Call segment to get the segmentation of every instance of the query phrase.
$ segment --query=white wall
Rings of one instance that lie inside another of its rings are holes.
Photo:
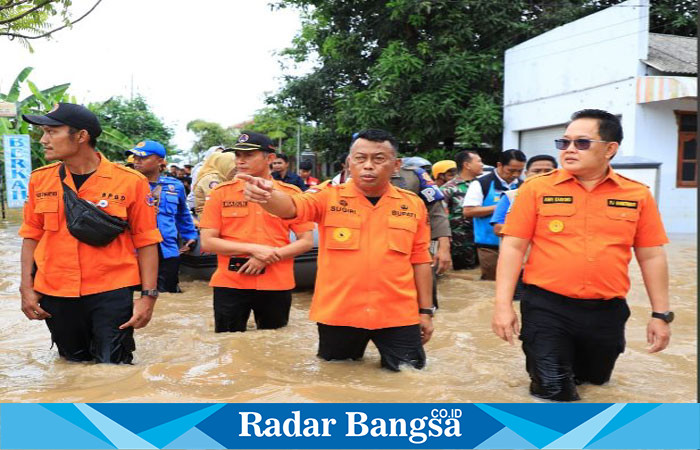
[[[685,99],[636,105],[636,77],[646,75],[647,69],[641,60],[646,59],[648,50],[649,0],[630,0],[545,33],[506,51],[505,59],[504,112],[503,148],[518,148],[520,132],[565,124],[573,112],[586,108],[599,108],[621,116],[625,137],[620,149],[620,155],[630,156],[634,155],[660,162],[658,201],[667,231],[674,233],[697,233],[697,188],[676,188],[677,154],[677,127],[674,110],[697,110],[696,99]]]
[[[648,43],[648,0],[630,0],[557,28],[527,41],[506,51],[504,67],[506,83],[504,87],[504,106],[507,107],[606,85],[633,78],[644,73],[639,59],[646,59]]]
[[[628,0],[628,1],[562,26],[505,51],[504,120],[503,148],[517,148],[520,131],[566,124],[572,113],[583,108],[603,109],[622,117],[623,129],[633,130],[636,122],[636,77],[645,73],[644,65],[639,60],[647,58],[648,46],[649,0]],[[632,133],[620,148],[620,155],[634,155],[635,137]]]
[[[537,101],[508,106],[504,107],[504,125],[503,148],[518,148],[520,131],[565,124],[569,121],[571,114],[576,111],[586,108],[602,109],[621,116],[623,129],[634,130],[635,122],[635,111],[636,79],[631,79],[588,90],[564,94]],[[634,148],[634,135],[623,141],[620,151],[622,155],[630,155],[635,153],[626,150]]]
[[[663,162],[660,171],[660,181],[659,206],[667,231],[674,233],[697,233],[697,188],[676,188],[678,140],[678,127],[674,110],[697,111],[697,104],[695,99],[678,99],[673,101],[655,102],[637,105],[637,118],[635,155]]]

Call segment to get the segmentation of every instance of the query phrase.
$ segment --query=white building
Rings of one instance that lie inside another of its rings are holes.
[[[698,177],[697,132],[697,39],[649,33],[649,5],[647,0],[630,0],[552,30],[507,50],[505,56],[504,117],[503,149],[519,148],[529,156],[543,153],[558,156],[552,140],[561,137],[572,112],[586,108],[603,109],[621,117],[625,139],[612,163],[617,172],[648,184],[657,199],[668,233],[697,233],[697,195]]]

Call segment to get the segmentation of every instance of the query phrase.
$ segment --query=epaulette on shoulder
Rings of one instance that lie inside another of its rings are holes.
[[[179,180],[175,178],[169,177],[162,177],[165,181],[166,184],[181,185],[184,189],[184,184]]]
[[[61,164],[61,163],[62,162],[58,161],[53,163],[34,169],[32,172],[32,173],[41,171],[49,169],[57,166]]]
[[[639,181],[628,177],[617,172],[615,172],[616,175],[625,180],[633,183],[641,185],[647,188],[651,188],[647,185]]]
[[[300,188],[298,186],[288,183],[279,180],[275,180],[282,186],[288,188],[296,192],[302,192]]]
[[[398,187],[395,187],[397,191],[401,192],[402,193],[407,194],[410,196],[415,197],[420,199],[420,198],[417,194],[410,190]]]
[[[212,191],[215,190],[219,189],[225,186],[233,185],[239,182],[241,182],[241,180],[234,178],[234,179],[227,181],[222,182],[217,184],[213,189],[212,187]]]
[[[304,193],[309,193],[314,194],[326,189],[336,187],[341,185],[334,185],[332,184],[332,180],[326,180],[314,186],[310,186]]]
[[[553,176],[556,172],[557,174],[557,169],[556,169],[549,172],[536,175],[530,176],[524,180],[523,179],[523,184],[533,182],[531,181],[539,179],[541,178]]]
[[[136,170],[117,163],[114,163],[114,167],[130,174],[136,175],[138,177],[142,178],[146,178],[143,174]]]

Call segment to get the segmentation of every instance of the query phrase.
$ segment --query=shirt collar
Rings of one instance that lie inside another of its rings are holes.
[[[351,178],[346,183],[339,185],[340,189],[340,195],[344,197],[350,197],[365,196],[365,194],[361,192]],[[397,188],[390,183],[387,190],[384,195],[393,198],[402,198]]]
[[[94,172],[94,175],[104,178],[112,178],[113,174],[113,167],[114,163],[111,162],[106,158],[100,152],[96,152],[100,160],[98,166]],[[57,171],[55,176],[60,177],[59,172]],[[68,174],[69,170],[66,170],[66,174]]]
[[[518,180],[517,178],[510,183],[507,183],[504,179],[500,177],[496,169],[494,169],[493,172],[496,177],[501,183],[502,185],[511,189],[516,186],[517,186]]]
[[[559,184],[569,180],[576,180],[575,176],[569,172],[565,169],[561,168],[555,170],[554,179],[554,184]],[[608,167],[608,171],[605,177],[599,184],[600,185],[609,180],[619,186],[621,185],[621,177],[611,168],[613,167]]]

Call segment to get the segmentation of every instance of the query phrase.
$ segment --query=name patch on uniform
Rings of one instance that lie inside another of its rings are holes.
[[[354,214],[358,213],[356,209],[348,208],[344,206],[331,206],[330,209],[331,212],[340,212],[345,213]]]
[[[246,207],[248,202],[246,201],[224,201],[223,203],[223,207]]]
[[[608,199],[607,202],[608,206],[613,207],[620,207],[624,208],[637,209],[638,207],[638,201],[624,200],[612,199]]]
[[[546,204],[569,204],[573,203],[573,197],[571,196],[544,196],[543,199],[543,203]]]
[[[401,217],[409,217],[416,218],[417,216],[416,214],[412,212],[404,211],[392,210],[392,213],[391,211],[392,216]]]
[[[37,198],[42,199],[40,198],[57,197],[57,193],[56,191],[53,191],[49,192],[39,192],[35,194]]]

